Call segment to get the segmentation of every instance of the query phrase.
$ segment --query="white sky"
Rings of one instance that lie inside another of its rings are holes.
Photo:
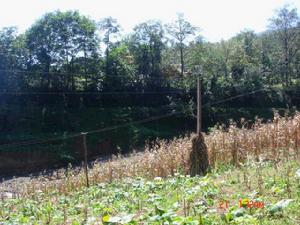
[[[300,0],[0,0],[0,28],[7,26],[17,26],[21,32],[29,28],[31,24],[45,13],[60,9],[61,11],[72,10],[79,10],[81,14],[88,16],[95,20],[109,16],[116,18],[123,28],[125,32],[130,32],[134,25],[150,19],[158,19],[165,23],[175,20],[177,12],[182,12],[185,16],[192,24],[201,28],[201,33],[207,40],[212,42],[230,38],[239,32],[245,29],[250,29],[259,32],[265,30],[268,23],[268,19],[274,15],[274,10],[279,8],[287,3],[298,8],[298,14],[300,10]]]

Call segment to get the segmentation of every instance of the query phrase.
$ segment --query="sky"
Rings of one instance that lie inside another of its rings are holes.
[[[269,19],[275,14],[275,10],[287,4],[297,8],[300,14],[300,0],[0,0],[0,29],[9,26],[17,26],[21,33],[27,29],[44,14],[58,9],[62,11],[71,10],[78,10],[82,14],[98,21],[102,18],[110,16],[116,18],[123,28],[124,33],[131,32],[133,27],[139,23],[144,22],[150,19],[156,19],[160,20],[164,23],[169,23],[175,20],[178,13],[183,13],[186,19],[194,25],[200,27],[202,36],[208,41],[215,42],[219,41],[223,38],[225,40],[246,29],[254,30],[256,32],[261,32],[267,29]]]

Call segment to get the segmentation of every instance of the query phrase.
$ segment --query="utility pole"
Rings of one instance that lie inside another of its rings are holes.
[[[197,135],[199,136],[201,132],[201,128],[202,124],[201,122],[202,112],[202,108],[201,93],[201,89],[202,81],[200,77],[200,74],[197,78]]]
[[[88,169],[87,154],[87,150],[86,137],[87,133],[81,133],[82,137],[83,145],[84,161],[84,168],[86,180],[86,186],[89,187]]]
[[[206,175],[208,171],[209,167],[209,163],[207,146],[206,146],[204,137],[201,132],[201,120],[202,110],[201,91],[201,87],[202,81],[200,75],[197,78],[197,135],[194,136],[191,141],[192,141],[192,150],[190,153],[190,174],[191,176],[202,175]]]

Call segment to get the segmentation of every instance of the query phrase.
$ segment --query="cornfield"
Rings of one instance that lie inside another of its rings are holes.
[[[285,116],[281,117],[276,111],[272,122],[262,123],[261,119],[257,119],[252,125],[250,129],[247,129],[246,123],[243,119],[241,120],[242,128],[239,128],[232,122],[227,130],[221,126],[212,131],[209,135],[206,136],[206,143],[209,149],[210,162],[213,166],[216,162],[221,162],[225,163],[230,161],[238,166],[239,164],[244,162],[248,157],[254,157],[258,162],[260,159],[278,161],[282,159],[289,159],[289,157],[298,157],[300,148],[300,113],[298,112],[292,117]]]
[[[273,121],[264,124],[259,118],[249,127],[243,119],[241,121],[242,127],[237,127],[235,123],[231,123],[229,127],[220,126],[215,128],[208,134],[204,135],[208,150],[210,163],[212,167],[222,164],[231,163],[239,167],[249,157],[259,160],[271,160],[275,162],[292,157],[298,158],[300,149],[300,113],[296,112],[294,116],[290,117],[286,116],[282,117],[275,113]],[[158,141],[154,148],[146,147],[145,152],[135,153],[126,157],[119,155],[105,162],[95,162],[93,166],[89,170],[89,174],[90,183],[94,184],[105,182],[110,182],[127,177],[142,177],[149,178],[173,176],[176,172],[187,174],[189,167],[189,157],[191,149],[191,136],[186,136],[181,138],[176,138],[171,141]],[[85,178],[83,168],[80,171],[69,169],[56,170],[50,177],[40,176],[22,184],[14,184],[15,188],[22,194],[30,194],[37,190],[45,191],[55,189],[63,193],[76,189],[85,185]]]

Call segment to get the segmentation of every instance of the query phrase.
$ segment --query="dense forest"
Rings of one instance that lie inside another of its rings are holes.
[[[177,20],[170,24],[163,24],[155,19],[136,25],[131,33],[124,34],[117,20],[110,17],[95,21],[75,11],[58,11],[47,13],[22,34],[14,27],[3,28],[0,32],[0,144],[7,144],[40,138],[58,137],[64,135],[101,128],[174,112],[182,112],[183,116],[169,117],[167,122],[176,128],[177,134],[194,129],[194,119],[192,115],[195,111],[196,79],[199,75],[202,79],[203,104],[210,107],[204,108],[203,118],[205,130],[218,122],[224,122],[230,118],[248,117],[253,119],[255,115],[270,115],[272,108],[287,108],[293,105],[300,105],[300,21],[297,9],[286,6],[276,12],[269,22],[269,29],[259,34],[249,30],[244,30],[232,38],[215,43],[208,42],[201,35],[201,29],[192,25],[182,14],[178,14]],[[147,138],[165,137],[174,136],[174,131],[169,130],[163,120],[158,124],[152,123],[148,126],[130,126],[95,137],[90,136],[89,143],[100,143],[113,149],[128,149],[139,144]],[[213,103],[239,95],[246,95],[215,107]],[[268,108],[266,111],[254,109],[259,106]],[[65,143],[56,148],[63,149],[70,143]]]

